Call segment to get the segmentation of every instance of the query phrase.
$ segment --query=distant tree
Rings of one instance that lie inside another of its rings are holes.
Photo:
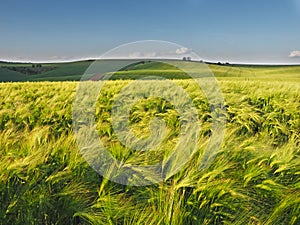
[[[183,57],[183,61],[191,61],[191,57]]]

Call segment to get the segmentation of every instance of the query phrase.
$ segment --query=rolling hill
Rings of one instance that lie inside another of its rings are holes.
[[[64,63],[45,63],[41,64],[23,63],[18,63],[0,62],[0,82],[31,81],[78,81],[87,69],[93,62],[93,60],[89,60],[85,61],[81,61]],[[213,63],[209,63],[208,66],[217,78],[221,80],[224,79],[236,78],[247,79],[268,79],[300,81],[300,65],[273,66],[269,65],[245,65],[225,64],[221,65]],[[189,78],[184,72],[171,65],[160,62],[150,61],[142,61],[130,65],[113,74],[111,79],[115,80],[134,79],[139,79],[144,76],[160,76],[169,79],[185,79]]]

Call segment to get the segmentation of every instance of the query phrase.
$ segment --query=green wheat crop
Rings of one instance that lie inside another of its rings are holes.
[[[201,127],[197,149],[191,160],[180,169],[176,174],[166,178],[164,182],[142,187],[125,186],[111,182],[94,171],[83,158],[77,146],[72,129],[72,106],[77,86],[76,82],[0,83],[0,224],[65,224],[125,224],[165,225],[198,224],[300,224],[300,84],[296,82],[254,81],[241,80],[237,81],[223,79],[220,83],[226,103],[227,117],[226,134],[221,149],[211,165],[203,170],[199,170],[202,155],[210,136],[211,128],[211,111],[205,97],[192,81],[187,80],[175,81],[188,92],[197,110]],[[160,98],[145,98],[134,106],[129,117],[133,132],[141,138],[149,136],[148,126],[151,118],[158,117],[164,120],[167,126],[167,137],[161,148],[143,152],[135,152],[118,141],[111,124],[111,111],[114,100],[120,90],[131,81],[111,81],[106,83],[98,99],[95,115],[99,137],[114,157],[125,162],[143,165],[158,162],[174,149],[180,131],[179,114],[170,103]],[[144,86],[151,82],[164,82],[162,81],[142,81]]]

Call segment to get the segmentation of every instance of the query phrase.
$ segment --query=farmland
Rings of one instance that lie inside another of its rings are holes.
[[[17,80],[34,82],[0,82],[0,224],[143,224],[147,225],[208,224],[300,224],[300,66],[262,66],[208,65],[219,81],[226,104],[226,133],[220,150],[210,166],[203,170],[199,170],[202,155],[210,137],[211,127],[211,110],[205,97],[192,80],[184,79],[182,72],[171,67],[153,63],[131,66],[115,73],[115,81],[107,81],[98,99],[95,115],[99,137],[113,156],[125,162],[139,165],[156,163],[173,149],[178,137],[180,127],[178,114],[172,105],[161,98],[145,99],[137,103],[129,118],[134,131],[138,136],[149,135],[148,127],[150,119],[157,116],[166,121],[169,139],[165,142],[162,148],[152,152],[135,152],[122,145],[114,134],[110,118],[111,111],[114,100],[123,87],[144,74],[161,74],[167,78],[173,74],[174,82],[185,89],[190,96],[197,110],[201,127],[197,149],[190,161],[181,168],[179,172],[159,183],[143,187],[126,186],[109,181],[94,171],[83,158],[78,148],[72,129],[72,107],[78,83],[65,80],[78,80],[91,62],[76,62],[69,64],[57,64],[41,65],[52,67],[41,74],[27,75],[22,73],[23,69],[17,71],[4,68],[8,65],[1,64],[0,77],[3,81]],[[154,82],[165,81],[143,80],[140,84],[146,86]],[[24,67],[32,65],[12,65]]]
[[[86,60],[88,61],[83,61],[64,63],[46,63],[42,64],[30,63],[16,63],[0,62],[0,81],[8,82],[13,81],[79,81],[81,77],[89,66],[95,61],[92,60]],[[268,80],[268,79],[280,81],[299,81],[300,77],[299,73],[300,69],[300,65],[278,66],[256,65],[228,65],[208,64],[209,68],[211,69],[215,76],[221,79],[229,79],[234,78],[242,80],[246,78],[252,80],[261,79]],[[158,62],[146,62],[134,65],[117,72],[113,78],[114,79],[120,79],[124,80],[137,79],[146,74],[163,76],[169,79],[184,79],[188,78],[179,70],[169,65],[164,65]],[[28,73],[28,69],[34,72],[32,74]],[[38,64],[42,67],[37,67]]]

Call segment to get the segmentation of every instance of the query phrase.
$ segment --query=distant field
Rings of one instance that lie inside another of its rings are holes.
[[[41,68],[32,68],[36,64],[30,64],[4,63],[0,63],[0,81],[78,81],[93,61],[78,61],[80,62],[40,64]],[[209,64],[208,66],[217,78],[224,79],[234,78],[245,79],[279,80],[300,81],[300,66],[268,66],[234,65],[225,65]],[[189,78],[185,73],[172,66],[156,62],[146,62],[129,66],[121,71],[116,72],[112,79],[114,80],[139,79],[144,76],[160,76],[169,79],[185,79]],[[37,74],[27,74],[28,70],[34,73],[36,70]]]

